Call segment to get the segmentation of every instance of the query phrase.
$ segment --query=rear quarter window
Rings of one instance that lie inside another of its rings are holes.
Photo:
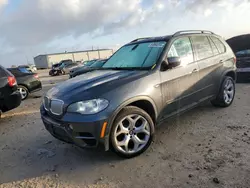
[[[2,77],[6,77],[7,76],[7,72],[1,65],[0,68],[0,79]]]
[[[6,74],[2,67],[0,67],[0,77],[2,77],[6,76]]]
[[[215,45],[219,51],[219,53],[225,53],[226,52],[226,48],[224,44],[223,44],[221,40],[215,37],[211,36],[211,38]]]

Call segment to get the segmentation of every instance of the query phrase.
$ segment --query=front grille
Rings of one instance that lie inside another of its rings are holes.
[[[44,103],[43,101],[45,110],[47,110],[48,111],[50,107],[50,101],[48,97],[44,97]]]
[[[56,115],[62,115],[63,111],[63,108],[64,102],[60,100],[56,99],[52,99],[50,105],[50,109],[51,113],[55,114]]]
[[[52,114],[57,115],[62,115],[63,111],[64,102],[60,100],[56,99],[49,99],[48,97],[44,97],[43,104],[44,107],[46,111],[50,111]]]

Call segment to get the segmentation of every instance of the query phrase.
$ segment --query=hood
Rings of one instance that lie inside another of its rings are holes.
[[[75,67],[69,71],[71,72],[72,73],[73,73],[77,71],[86,69],[87,67],[83,65]]]
[[[93,71],[99,69],[97,68],[86,67],[75,71],[74,73],[78,75],[86,73],[90,71]]]
[[[64,100],[65,99],[72,98],[73,96],[80,97],[84,95],[91,95],[90,98],[103,93],[104,92],[112,90],[115,87],[117,87],[117,83],[119,83],[118,86],[120,86],[124,83],[128,83],[128,79],[129,80],[137,79],[133,77],[141,76],[147,73],[149,71],[130,71],[124,70],[120,71],[108,70],[95,70],[68,80],[60,84],[48,91],[47,96],[50,98],[56,98]],[[97,93],[95,89],[92,94],[91,89],[96,88],[98,89]],[[78,94],[81,93],[81,95]]]

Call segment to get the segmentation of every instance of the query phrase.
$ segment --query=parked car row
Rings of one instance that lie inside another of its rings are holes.
[[[111,149],[121,156],[128,158],[135,157],[146,151],[152,142],[156,126],[167,119],[175,115],[180,114],[195,107],[204,102],[209,101],[216,107],[227,107],[231,105],[234,99],[235,93],[236,67],[236,58],[230,47],[220,36],[208,31],[181,31],[171,35],[160,37],[152,37],[136,39],[122,47],[105,62],[103,63],[102,68],[93,69],[92,71],[68,80],[56,86],[47,92],[40,108],[41,116],[46,129],[56,138],[65,142],[74,144],[83,148],[91,148],[103,145],[106,151]],[[92,63],[87,70],[91,69]]]
[[[52,76],[56,76],[60,75],[69,74],[70,70],[75,67],[79,66],[79,64],[75,63],[71,60],[62,60],[62,61],[58,63],[53,65],[51,70],[49,71],[49,75]]]
[[[7,70],[13,74],[15,76],[17,83],[18,86],[17,87],[18,90],[21,94],[22,100],[24,100],[28,97],[30,93],[33,93],[42,89],[42,85],[40,80],[39,79],[38,74],[34,73],[33,73],[29,71],[25,68],[8,68]]]
[[[49,71],[49,75],[52,76],[57,76],[62,75],[69,74],[69,78],[72,78],[79,75],[89,72],[102,67],[107,60],[108,59],[93,59],[95,60],[90,60],[82,62],[74,62],[71,60],[63,60],[60,62],[53,65],[51,70]]]
[[[11,73],[6,69],[0,65],[0,118],[2,113],[2,112],[6,112],[13,109],[17,107],[21,104],[21,100],[22,98],[20,92],[18,92],[17,87],[17,83],[15,78],[13,74]]]
[[[21,104],[21,101],[26,99],[29,95],[31,93],[38,91],[42,89],[42,85],[37,74],[30,71],[24,67],[21,66],[16,68],[10,68],[6,69],[0,65],[0,114],[1,116],[2,112],[6,112],[13,109],[17,107]]]
[[[102,68],[104,64],[105,64],[108,59],[103,59],[99,60],[93,60],[89,61],[82,66],[81,67],[77,67],[71,70],[69,74],[69,78],[72,78],[83,74],[89,72]]]

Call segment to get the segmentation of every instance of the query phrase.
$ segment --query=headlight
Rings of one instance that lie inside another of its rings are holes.
[[[68,112],[72,112],[84,114],[95,114],[107,108],[109,104],[109,102],[107,100],[103,99],[92,99],[94,100],[83,101],[79,101],[81,102],[74,103],[69,106],[67,110]]]

